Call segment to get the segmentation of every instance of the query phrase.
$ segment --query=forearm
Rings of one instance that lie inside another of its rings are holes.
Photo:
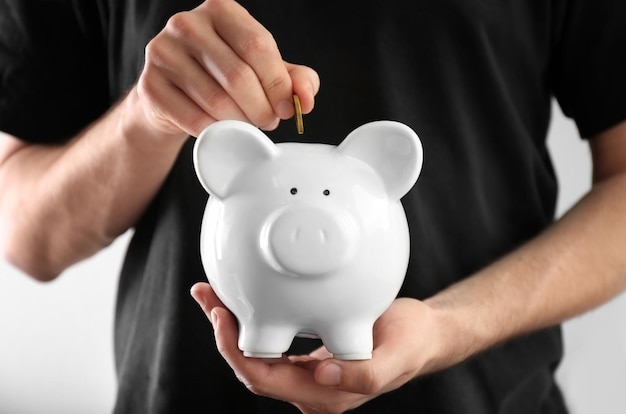
[[[445,350],[441,359],[433,363],[432,370],[451,365],[512,337],[553,325],[598,306],[621,292],[626,286],[626,256],[622,253],[626,242],[626,173],[614,175],[599,184],[564,217],[535,239],[471,277],[424,301],[433,308],[441,321],[441,345]]]
[[[3,196],[0,202],[0,218],[3,250],[7,259],[38,279],[49,280],[70,265],[96,252],[133,225],[155,194],[170,170],[187,135],[179,132],[170,134],[147,129],[134,88],[126,98],[105,115],[65,145],[59,146],[29,145],[19,148],[5,158],[0,167],[0,186]]]

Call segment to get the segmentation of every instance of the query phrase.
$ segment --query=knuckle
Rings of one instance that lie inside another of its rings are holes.
[[[380,375],[376,375],[375,373],[370,370],[366,374],[362,376],[362,380],[359,392],[366,395],[374,395],[380,393],[384,385],[383,381]]]
[[[146,70],[139,79],[137,83],[137,92],[139,96],[149,102],[156,100],[157,93],[155,84],[151,80],[152,76],[151,72]]]
[[[181,36],[186,36],[191,35],[195,32],[193,29],[192,23],[190,17],[190,12],[180,12],[171,16],[168,20],[166,24],[166,30],[170,31],[174,34]]]
[[[267,54],[275,52],[278,48],[274,38],[267,32],[254,32],[247,36],[240,46],[242,54],[247,57],[254,58],[261,56],[266,57]]]
[[[202,28],[199,28],[198,21],[191,12],[185,11],[187,12],[180,12],[170,17],[166,25],[165,34],[176,42],[189,45],[200,44],[203,42]]]
[[[218,12],[222,12],[225,8],[225,4],[224,0],[205,0],[203,4],[199,7],[204,7],[210,10],[214,9]]]
[[[280,75],[272,78],[267,81],[265,85],[265,89],[270,93],[275,91],[277,92],[281,91],[290,87],[290,80],[288,76],[280,76]]]
[[[249,87],[252,83],[255,77],[256,77],[251,67],[243,62],[238,62],[231,65],[224,73],[224,79],[225,87],[230,90],[243,90]]]
[[[155,65],[161,65],[165,61],[166,57],[166,49],[162,45],[157,36],[147,44],[145,48],[145,56],[146,66]]]
[[[227,108],[232,100],[223,89],[212,89],[206,91],[203,93],[204,99],[204,104],[207,112],[216,118],[221,117],[221,114],[227,113]]]

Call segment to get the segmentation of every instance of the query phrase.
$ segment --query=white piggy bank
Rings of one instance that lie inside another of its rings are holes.
[[[274,143],[262,132],[249,124],[237,121],[219,121],[201,133],[194,147],[194,164],[200,182],[210,195],[203,219],[201,234],[201,258],[210,283],[218,296],[239,321],[239,348],[249,357],[278,358],[289,348],[294,336],[320,337],[328,350],[337,359],[370,359],[373,347],[372,330],[374,322],[389,306],[397,295],[405,276],[409,257],[409,234],[405,213],[399,200],[415,184],[422,165],[422,146],[417,136],[408,126],[392,121],[371,122],[356,129],[338,146],[307,143]]]

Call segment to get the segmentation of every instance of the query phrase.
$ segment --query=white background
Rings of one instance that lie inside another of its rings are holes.
[[[115,380],[112,339],[115,292],[121,260],[129,238],[127,233],[107,249],[92,258],[69,269],[56,281],[46,284],[35,283],[0,260],[0,414],[103,414],[111,411],[115,395]],[[573,414],[621,414],[626,412],[626,394],[623,389],[626,379],[626,326],[622,321],[622,315],[626,315],[626,296],[623,295],[603,307],[567,323],[565,327],[566,345],[565,360],[559,371],[559,379]],[[561,184],[559,215],[573,204],[590,186],[590,158],[587,144],[578,138],[576,128],[555,108],[549,142]]]

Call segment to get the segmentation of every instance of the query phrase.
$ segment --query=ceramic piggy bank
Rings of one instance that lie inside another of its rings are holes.
[[[416,182],[422,163],[422,147],[416,134],[408,127],[397,122],[381,121],[363,125],[349,134],[339,146],[308,143],[274,143],[259,129],[240,121],[219,121],[201,133],[194,147],[194,164],[200,182],[210,195],[203,218],[201,233],[201,258],[210,283],[218,296],[239,321],[239,347],[248,357],[277,358],[289,348],[294,336],[320,337],[328,350],[338,359],[371,359],[373,324],[394,300],[404,279],[409,257],[409,235],[405,213],[399,200]]]

